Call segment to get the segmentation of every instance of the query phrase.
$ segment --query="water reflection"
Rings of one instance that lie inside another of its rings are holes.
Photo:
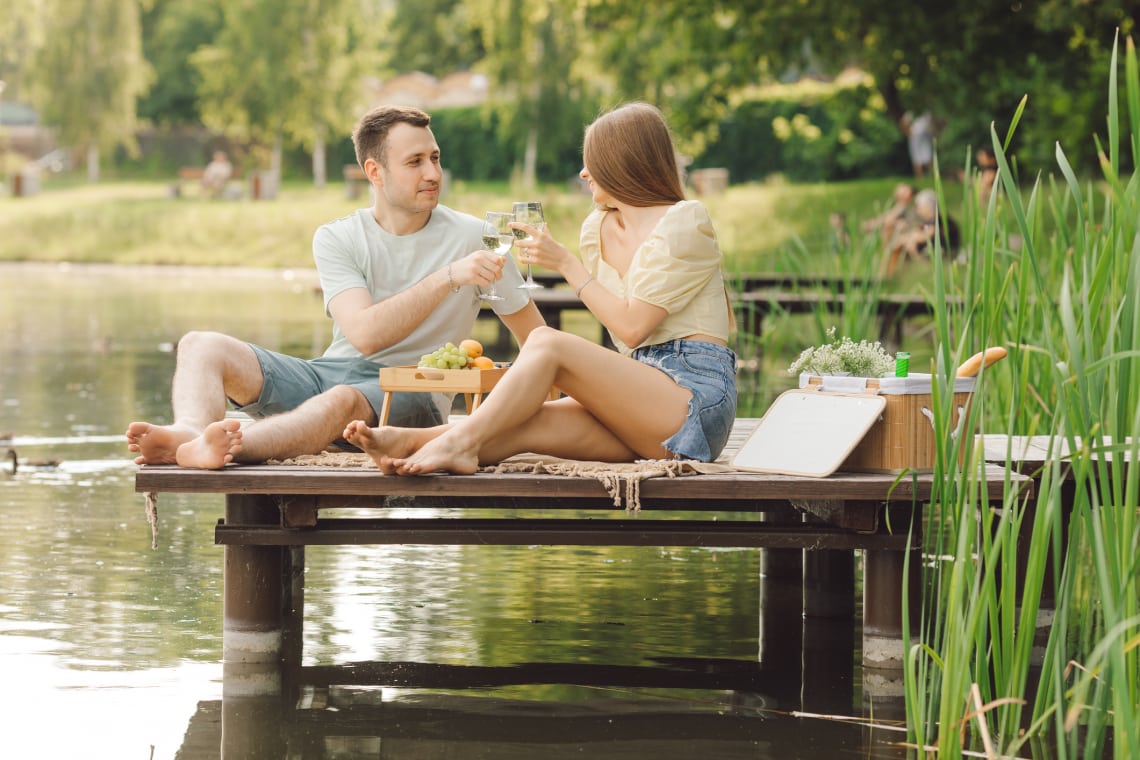
[[[806,757],[857,751],[864,756],[893,756],[860,726],[791,716],[796,711],[858,716],[867,711],[852,622],[801,618],[798,584],[771,578],[761,586],[759,552],[625,547],[310,547],[306,554],[304,655],[297,668],[273,676],[277,694],[250,696],[248,673],[235,678],[221,667],[222,550],[211,542],[221,498],[164,493],[160,500],[158,549],[154,550],[121,432],[130,419],[168,420],[174,342],[189,328],[217,329],[278,349],[306,356],[322,349],[329,331],[310,274],[0,265],[0,425],[21,457],[58,458],[59,467],[0,476],[0,704],[0,757],[174,758],[251,757],[344,758],[543,757]]]

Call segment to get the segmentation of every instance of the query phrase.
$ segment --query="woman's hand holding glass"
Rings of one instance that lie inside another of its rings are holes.
[[[513,202],[514,220],[527,226],[523,227],[514,227],[516,236],[520,238],[525,237],[524,232],[532,240],[537,233],[543,231],[546,226],[541,202],[535,201]],[[544,287],[533,279],[531,260],[527,259],[528,266],[526,280],[517,287],[528,289],[540,289]]]
[[[552,237],[547,226],[537,227],[517,220],[510,225],[516,234],[517,257],[520,263],[527,264],[528,268],[533,265],[557,272],[565,278],[573,274],[574,265],[578,263],[577,257],[564,246]],[[536,283],[537,288],[544,287]]]

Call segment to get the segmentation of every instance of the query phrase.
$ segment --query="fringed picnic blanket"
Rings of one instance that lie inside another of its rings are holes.
[[[706,463],[690,460],[643,460],[627,463],[613,463],[564,459],[543,455],[521,454],[509,458],[501,463],[480,468],[480,472],[545,474],[596,479],[601,483],[613,501],[614,506],[637,512],[640,508],[640,482],[646,479],[657,477],[673,478],[692,475],[736,471],[726,464]],[[372,467],[374,463],[364,454],[333,452],[325,452],[315,455],[305,455],[283,460],[271,460],[268,464],[307,466]]]
[[[592,478],[600,482],[613,500],[614,507],[624,506],[627,511],[640,511],[640,483],[648,478],[663,477],[674,478],[691,475],[730,472],[735,470],[728,465],[687,460],[641,460],[629,463],[613,463],[562,459],[555,457],[530,454],[521,454],[510,458],[497,465],[480,468],[483,472],[504,473],[530,473]]]

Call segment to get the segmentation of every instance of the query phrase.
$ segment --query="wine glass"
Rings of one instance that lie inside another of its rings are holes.
[[[540,231],[546,227],[541,203],[536,201],[513,202],[514,221],[526,223]],[[530,289],[541,289],[545,287],[534,280],[531,265],[528,261],[526,281],[516,287]],[[512,230],[518,239],[526,238],[528,233],[522,230]]]
[[[482,235],[482,242],[488,251],[500,256],[506,256],[514,242],[513,230],[509,226],[510,222],[514,221],[514,214],[501,212],[486,212]],[[499,301],[505,299],[496,293],[495,281],[492,281],[489,292],[480,292],[478,298],[487,301]]]

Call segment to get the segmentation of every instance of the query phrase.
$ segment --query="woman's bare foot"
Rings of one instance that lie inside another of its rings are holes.
[[[179,446],[176,453],[176,463],[183,467],[201,469],[219,469],[233,460],[234,455],[241,450],[242,441],[241,422],[235,419],[226,419],[209,424],[201,435]]]
[[[134,461],[138,465],[176,464],[177,448],[198,436],[200,431],[177,424],[166,426],[155,425],[147,422],[131,422],[127,429],[126,434],[129,451],[139,454]]]
[[[365,422],[358,420],[349,423],[343,433],[343,438],[349,443],[359,448],[367,454],[384,474],[397,474],[390,464],[394,460],[400,460],[413,454],[424,444],[439,435],[439,428],[405,428],[386,426],[371,428]]]
[[[440,436],[425,444],[409,457],[403,458],[390,458],[388,463],[394,473],[401,475],[420,475],[441,471],[457,474],[475,474],[479,465],[477,453],[448,436]]]

